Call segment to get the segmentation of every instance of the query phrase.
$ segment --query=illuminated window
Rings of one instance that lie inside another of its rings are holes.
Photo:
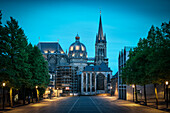
[[[51,53],[54,53],[54,51],[51,51]]]
[[[76,50],[79,50],[80,47],[78,46],[76,46]]]
[[[103,36],[102,39],[103,40],[104,40]]]
[[[83,52],[85,49],[82,45],[81,47]]]
[[[62,54],[65,52],[61,51],[61,55]]]
[[[48,53],[48,51],[44,51],[44,53]]]
[[[72,54],[72,57],[76,56],[74,55],[76,54]]]
[[[88,57],[86,54],[86,59]]]
[[[71,46],[70,49],[70,51],[73,51],[73,46]]]
[[[83,55],[81,52],[80,54],[81,58]]]

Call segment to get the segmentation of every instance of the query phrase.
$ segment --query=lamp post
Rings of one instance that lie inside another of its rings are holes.
[[[166,109],[168,109],[168,83],[169,85],[168,81],[165,82],[166,86]]]
[[[134,101],[134,91],[135,85],[134,84],[132,85],[133,91],[133,103]]]
[[[7,84],[4,83],[2,84],[3,88],[3,111],[4,109],[5,100],[5,96],[4,92],[5,86]]]
[[[58,96],[58,87],[57,89],[57,98]]]
[[[38,98],[38,86],[36,86],[36,95],[37,93],[36,98],[36,103],[39,99]]]
[[[51,86],[50,88],[50,100],[51,98]]]
[[[112,97],[112,86],[110,86],[110,91]]]

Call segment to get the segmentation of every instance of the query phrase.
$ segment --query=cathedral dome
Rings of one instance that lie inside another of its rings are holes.
[[[87,58],[87,54],[85,45],[83,44],[78,40],[80,40],[80,36],[79,38],[78,33],[76,37],[75,36],[76,41],[70,45],[69,50],[69,55],[68,53],[69,58],[81,58],[86,59]]]

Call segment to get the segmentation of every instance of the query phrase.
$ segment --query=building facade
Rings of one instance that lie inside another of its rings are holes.
[[[128,58],[129,52],[129,51],[133,49],[133,47],[124,47],[124,49],[123,49],[119,52],[118,63],[118,95],[119,99],[123,99],[126,100],[126,91],[127,93],[126,86],[127,88],[126,84],[123,84],[122,81],[122,74],[121,76],[122,68],[126,65],[126,61],[127,61],[129,57]]]
[[[101,65],[90,66],[86,66],[81,75],[81,94],[84,95],[94,95],[102,93],[107,93],[111,90],[109,90],[111,81],[110,83],[112,72],[110,68],[108,68],[108,66],[103,62],[102,61]]]

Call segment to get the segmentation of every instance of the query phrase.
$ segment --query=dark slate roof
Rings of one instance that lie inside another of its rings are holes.
[[[112,72],[112,71],[105,63],[101,63],[101,65],[90,66],[86,66],[84,70],[82,71],[84,72],[88,71],[99,72]]]
[[[55,54],[57,51],[57,53],[61,53],[62,50],[63,52],[63,50],[58,42],[39,42],[37,46],[38,46],[42,53],[44,53],[46,51],[54,51]]]

